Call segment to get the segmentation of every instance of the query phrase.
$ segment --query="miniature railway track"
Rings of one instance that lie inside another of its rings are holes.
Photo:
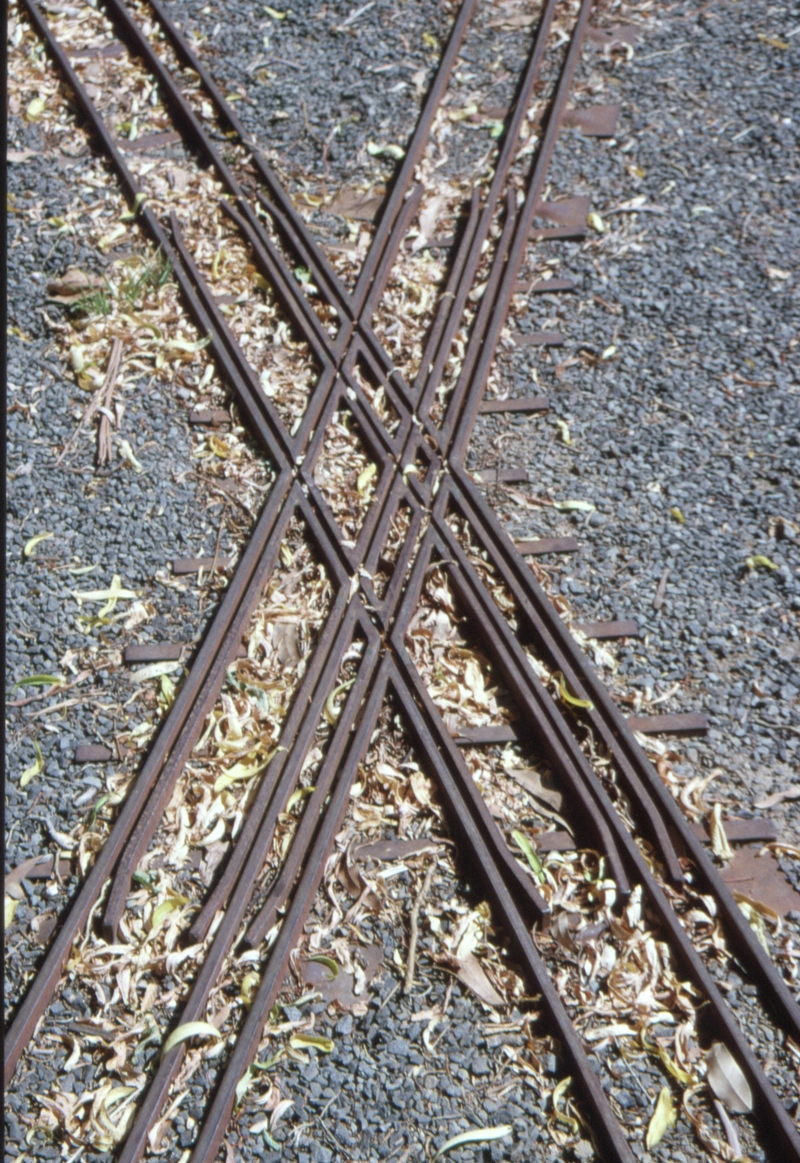
[[[215,1160],[234,1107],[237,1085],[254,1058],[345,813],[352,784],[388,695],[404,710],[416,746],[434,774],[452,826],[488,894],[558,1040],[602,1158],[630,1163],[634,1156],[533,940],[530,928],[547,917],[547,905],[510,850],[408,651],[407,636],[430,567],[439,566],[519,709],[527,742],[546,756],[571,800],[577,845],[603,853],[621,899],[639,884],[684,975],[704,999],[704,1030],[730,1047],[753,1090],[755,1114],[782,1159],[800,1161],[798,1133],[659,882],[678,890],[690,872],[694,889],[713,897],[730,945],[785,1031],[800,1042],[800,1011],[703,847],[604,687],[463,466],[498,347],[531,247],[541,235],[542,191],[560,129],[570,118],[567,100],[590,18],[591,0],[582,0],[520,197],[508,180],[520,149],[522,125],[548,53],[556,0],[546,3],[502,134],[492,184],[465,207],[451,249],[449,270],[414,382],[407,383],[375,333],[375,314],[400,249],[419,212],[423,190],[415,178],[478,0],[464,0],[354,288],[345,287],[238,117],[158,0],[145,5],[159,37],[147,32],[124,0],[102,0],[118,41],[156,79],[176,132],[222,185],[224,219],[246,244],[293,326],[312,352],[319,372],[297,430],[289,431],[212,294],[179,215],[158,216],[129,164],[135,146],[117,138],[81,80],[78,55],[61,45],[34,0],[22,1],[147,232],[168,258],[190,311],[277,478],[191,670],[106,840],[5,1037],[6,1084],[58,988],[71,950],[102,900],[103,935],[115,941],[135,872],[147,850],[276,563],[291,519],[303,521],[335,591],[324,628],[235,844],[187,934],[193,942],[204,941],[223,911],[176,1024],[201,1020],[223,963],[238,939],[273,840],[277,820],[297,784],[343,656],[359,641],[359,665],[286,862],[243,938],[254,949],[283,915],[255,997],[198,1132],[192,1162]],[[342,411],[352,415],[376,471],[374,490],[356,538],[347,543],[314,474],[328,427]],[[658,877],[585,755],[574,730],[575,713],[557,702],[531,668],[521,643],[522,636],[583,704],[579,719],[608,755],[640,836],[653,847]],[[161,1114],[186,1050],[178,1045],[159,1061],[119,1155],[122,1163],[137,1163],[147,1151],[149,1130]],[[164,62],[164,43],[195,77],[239,160],[229,163]],[[456,523],[513,599],[519,627],[510,626],[455,532]],[[385,593],[372,583],[399,512],[409,520]],[[458,330],[470,332],[456,382],[443,391],[445,369]],[[318,296],[313,304],[291,271],[296,262],[308,269]],[[379,388],[398,419],[391,429],[372,401]],[[485,286],[471,322],[465,312],[480,271]],[[248,168],[243,181],[236,171],[245,156]]]

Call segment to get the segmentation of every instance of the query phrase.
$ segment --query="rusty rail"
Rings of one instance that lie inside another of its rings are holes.
[[[281,746],[265,772],[238,839],[187,936],[204,940],[221,909],[224,913],[176,1024],[199,1019],[242,924],[271,848],[276,821],[295,788],[343,655],[357,638],[364,643],[359,665],[289,855],[244,938],[255,948],[286,908],[257,993],[200,1129],[191,1163],[215,1159],[233,1110],[237,1084],[252,1061],[346,809],[350,787],[388,692],[402,705],[416,745],[434,773],[450,816],[561,1041],[603,1157],[632,1163],[633,1155],[529,933],[534,922],[546,920],[547,906],[507,846],[408,653],[405,637],[431,563],[443,568],[525,718],[525,740],[546,752],[571,796],[580,836],[606,856],[621,896],[640,883],[685,972],[707,998],[708,1028],[734,1048],[756,1098],[756,1112],[787,1159],[800,1163],[800,1142],[790,1119],[634,840],[578,744],[569,718],[546,691],[448,523],[455,513],[515,600],[524,629],[544,659],[590,707],[581,712],[593,734],[606,747],[641,834],[650,840],[669,882],[680,886],[689,867],[705,892],[713,894],[738,957],[790,1033],[800,1041],[800,1011],[685,819],[645,756],[615,705],[464,469],[464,458],[525,258],[590,15],[591,0],[582,1],[519,207],[507,187],[524,119],[547,49],[557,0],[545,6],[505,129],[493,180],[484,200],[475,190],[456,233],[449,273],[413,385],[407,384],[375,334],[373,316],[423,195],[414,179],[478,0],[463,3],[353,291],[344,287],[236,114],[158,0],[148,3],[181,62],[195,71],[222,124],[248,149],[260,188],[247,191],[219,153],[124,0],[102,0],[120,38],[158,79],[179,132],[216,172],[231,198],[223,207],[285,311],[314,354],[320,371],[297,433],[288,434],[196,266],[176,215],[163,224],[145,204],[138,209],[143,225],[171,262],[186,303],[277,475],[272,490],[196,660],[105,843],[6,1034],[5,1083],[59,986],[64,963],[110,881],[102,922],[107,938],[114,938],[135,873],[218,694],[252,611],[272,573],[290,519],[300,516],[334,586],[331,609],[281,733]],[[353,412],[379,477],[355,546],[347,546],[312,475],[328,423],[340,406]],[[21,0],[135,207],[142,194],[116,141],[34,0]],[[181,1045],[166,1055],[150,1081],[120,1155],[121,1163],[139,1163],[186,1051]],[[438,419],[431,410],[487,244],[494,248],[459,377]],[[326,332],[254,208],[253,198],[266,210],[283,246],[311,271],[320,294],[339,320],[335,336]],[[405,505],[410,525],[382,599],[371,583],[395,514]],[[388,433],[353,374],[360,357],[400,417],[396,433]],[[423,481],[402,471],[419,459],[427,470]]]

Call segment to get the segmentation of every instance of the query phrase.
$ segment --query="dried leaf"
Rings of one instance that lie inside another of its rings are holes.
[[[478,1128],[464,1132],[453,1137],[443,1144],[432,1157],[430,1163],[432,1163],[442,1155],[460,1146],[471,1144],[493,1142],[513,1134],[513,1125],[506,1124],[494,1127]]]
[[[762,33],[758,33],[757,38],[764,43],[771,47],[786,51],[790,49],[790,45],[787,41],[777,37],[772,36]]]
[[[45,532],[36,535],[29,539],[26,543],[23,550],[23,554],[25,558],[29,558],[38,544],[53,537],[55,533],[49,532]]]
[[[570,914],[566,912],[562,912],[555,918],[550,927],[550,931],[558,943],[563,948],[572,953],[578,953],[578,946],[571,933],[569,918]],[[611,1036],[604,1031],[600,1032],[595,1031],[603,1036]]]
[[[19,902],[6,895],[4,899],[4,930],[7,930],[13,922],[16,909]]]
[[[677,1114],[669,1087],[663,1086],[660,1092],[654,1112],[649,1122],[645,1139],[645,1145],[648,1150],[652,1150],[661,1140],[668,1129],[676,1124]]]
[[[566,445],[570,446],[574,443],[571,437],[569,427],[566,421],[557,418],[554,422],[560,431],[562,442]]]
[[[290,1037],[289,1044],[292,1048],[299,1049],[310,1047],[327,1054],[331,1053],[334,1048],[334,1044],[333,1040],[325,1036],[308,1033],[299,1033]]]
[[[190,903],[187,897],[177,894],[167,896],[167,899],[157,906],[152,915],[150,923],[150,931],[153,932],[159,929],[164,920],[168,917],[170,913],[181,906]]]
[[[182,669],[182,663],[178,661],[161,662],[151,663],[136,670],[130,674],[129,678],[132,683],[141,683],[156,678],[173,673],[178,670]]]
[[[733,1113],[749,1113],[753,1107],[751,1090],[743,1073],[725,1044],[721,1042],[714,1042],[706,1055],[707,1077],[708,1083],[715,1096]]]
[[[339,975],[339,968],[338,964],[334,959],[324,955],[320,954],[311,957],[307,960],[311,962],[319,963],[327,967],[330,972],[330,979],[333,980]]]
[[[14,688],[21,686],[25,687],[29,686],[40,687],[52,685],[64,685],[64,679],[58,676],[43,674],[36,674],[19,680],[13,684]]]
[[[469,953],[463,958],[458,959],[459,965],[457,976],[478,998],[486,1004],[496,1008],[504,1004],[503,998],[499,995],[486,974],[480,962],[473,953]]]
[[[80,604],[85,601],[95,602],[100,601],[115,602],[119,600],[132,600],[138,597],[136,591],[122,589],[120,575],[114,575],[111,585],[108,589],[91,591],[73,591],[72,595]],[[105,607],[105,613],[110,612],[113,606]]]
[[[601,234],[607,232],[607,227],[598,213],[594,211],[589,213],[587,220],[589,226],[596,232]]]
[[[559,1081],[552,1094],[553,1109],[557,1119],[562,1122],[570,1126],[573,1133],[578,1133],[579,1129],[579,1125],[577,1120],[559,1109],[559,1102],[562,1096],[567,1090],[571,1084],[572,1078],[568,1077]]]
[[[162,1058],[174,1047],[194,1037],[212,1037],[218,1040],[223,1036],[216,1027],[206,1021],[194,1021],[178,1026],[168,1037],[164,1043],[161,1054]]]
[[[357,479],[356,485],[358,493],[362,496],[366,496],[368,491],[369,484],[376,475],[378,470],[376,464],[370,463],[359,475]]]
[[[779,567],[767,557],[763,555],[755,555],[746,557],[746,564],[749,570],[756,570],[760,567],[765,568],[771,571],[776,571]]]
[[[564,501],[557,501],[553,503],[554,508],[560,511],[594,512],[597,508],[593,503],[582,500],[566,500]]]
[[[405,156],[405,152],[400,146],[393,144],[378,145],[370,141],[367,145],[367,152],[372,156],[387,156],[399,161]]]
[[[46,102],[43,97],[39,96],[32,100],[28,105],[25,112],[25,116],[28,121],[34,122],[40,119],[44,113],[46,108]]]
[[[754,807],[761,809],[765,809],[770,808],[788,800],[800,799],[800,784],[794,784],[782,790],[775,792],[754,802]]]
[[[261,978],[259,973],[255,971],[251,971],[243,977],[240,987],[240,996],[248,1009],[252,1003],[254,993],[260,982]]]
[[[279,1101],[272,1112],[269,1121],[269,1130],[272,1134],[276,1128],[278,1123],[289,1110],[294,1106],[294,1100],[287,1098]]]
[[[734,853],[729,844],[722,820],[722,809],[720,804],[715,804],[709,819],[709,828],[712,850],[717,857],[724,860],[733,860]]]
[[[44,770],[44,762],[41,750],[37,740],[33,740],[33,744],[36,757],[33,765],[25,769],[20,778],[20,787],[24,788]]]
[[[331,693],[326,701],[324,712],[326,718],[330,725],[334,726],[338,719],[340,712],[335,703],[336,697],[341,693],[349,689],[353,684],[356,679],[351,679],[337,686]]]
[[[679,507],[672,507],[669,511],[670,515],[681,524],[686,524],[686,519]]]
[[[137,474],[141,474],[145,468],[137,458],[130,443],[125,438],[118,438],[117,442],[120,452],[122,460],[132,466]]]

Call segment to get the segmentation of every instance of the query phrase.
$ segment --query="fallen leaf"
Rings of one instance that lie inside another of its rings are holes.
[[[25,116],[28,121],[34,122],[40,119],[44,113],[46,108],[46,100],[39,96],[32,100],[28,105],[25,112]]]
[[[205,1021],[194,1021],[178,1026],[168,1037],[164,1043],[161,1054],[162,1058],[174,1047],[194,1037],[211,1037],[219,1039],[223,1036],[216,1027]]]
[[[458,959],[458,967],[456,974],[460,981],[464,984],[484,1003],[496,1008],[504,1005],[504,1001],[491,983],[480,962],[473,953],[469,953],[463,958]]]
[[[383,195],[376,193],[374,189],[358,190],[344,185],[327,206],[328,212],[340,216],[363,221],[373,221],[383,201]]]
[[[546,878],[543,867],[528,837],[522,832],[516,830],[511,833],[513,838],[525,856],[528,863],[535,875],[539,883],[546,883]]]
[[[652,1150],[661,1140],[668,1129],[676,1124],[677,1114],[669,1088],[665,1086],[661,1088],[654,1112],[649,1122],[645,1139],[646,1150]]]
[[[455,1136],[444,1143],[431,1158],[432,1163],[442,1155],[460,1146],[471,1144],[493,1142],[512,1134],[514,1126],[506,1124],[494,1127],[478,1128],[464,1132]]]
[[[131,673],[129,677],[132,683],[141,683],[154,678],[173,673],[183,667],[181,661],[167,661],[149,664],[138,669]]]
[[[290,1038],[289,1043],[292,1048],[299,1049],[310,1047],[327,1054],[332,1053],[334,1046],[333,1040],[325,1036],[308,1033],[298,1033]]]
[[[20,787],[24,788],[44,770],[44,762],[41,750],[37,740],[34,740],[33,743],[36,757],[33,765],[25,769],[20,778]]]
[[[722,809],[720,804],[715,804],[708,822],[712,850],[717,857],[724,860],[732,860],[734,855],[727,838],[722,820]]]
[[[552,504],[559,511],[565,511],[592,512],[596,510],[596,506],[590,502],[582,500],[567,500],[563,501],[557,501]]]
[[[560,431],[562,442],[566,445],[573,445],[573,440],[571,439],[569,427],[566,421],[557,418],[554,422]]]
[[[669,511],[670,515],[681,524],[685,524],[686,520],[685,517],[679,507],[672,507]]]
[[[752,1110],[753,1104],[750,1088],[739,1066],[723,1042],[714,1042],[706,1055],[707,1079],[712,1092],[733,1113],[747,1113]]]
[[[800,799],[800,784],[793,784],[785,789],[775,792],[754,802],[754,807],[761,809],[765,809],[770,808],[788,800]]]
[[[60,685],[64,685],[64,679],[58,676],[43,674],[36,674],[17,681],[13,685],[14,687],[23,686],[37,686]]]
[[[377,473],[378,469],[376,463],[370,463],[359,475],[357,479],[356,485],[358,493],[363,497],[367,495],[369,485]]]
[[[15,913],[18,903],[17,901],[6,895],[4,899],[4,930],[7,930],[13,922]]]
[[[589,213],[587,220],[589,226],[596,232],[601,234],[607,231],[607,227],[598,213],[594,211]]]
[[[387,156],[396,160],[400,160],[405,156],[405,152],[400,146],[393,144],[378,145],[370,141],[367,145],[367,152],[372,156]]]
[[[746,565],[751,570],[755,570],[760,567],[768,569],[775,572],[779,567],[767,557],[763,555],[755,555],[746,557]]]
[[[764,43],[771,47],[783,50],[789,50],[791,46],[787,41],[777,37],[767,35],[762,33],[758,33],[757,38]]]
[[[593,704],[588,700],[581,699],[571,693],[568,688],[562,671],[555,671],[551,677],[557,681],[559,694],[562,701],[572,706],[593,710]]]
[[[559,1081],[552,1094],[553,1109],[557,1119],[570,1126],[573,1133],[578,1133],[579,1127],[577,1120],[559,1109],[559,1100],[572,1083],[572,1078],[568,1077]]]
[[[117,442],[121,455],[123,461],[130,464],[139,475],[144,471],[144,467],[136,457],[129,442],[123,438],[118,438]]]

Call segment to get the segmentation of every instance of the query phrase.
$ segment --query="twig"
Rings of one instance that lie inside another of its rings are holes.
[[[55,463],[57,468],[75,442],[84,425],[93,417],[102,406],[107,393],[111,389],[118,373],[122,350],[122,342],[117,338],[113,343],[105,380],[102,386],[97,390],[71,438],[67,442]]]
[[[652,604],[654,609],[659,610],[663,604],[667,581],[670,574],[670,570],[667,566],[663,572],[656,591]]]
[[[84,670],[78,674],[72,682],[65,684],[60,682],[50,684],[48,689],[37,694],[26,698],[7,702],[5,706],[12,707],[19,707],[24,706],[36,701],[40,701],[51,696],[56,693],[62,693],[72,688],[92,674],[92,670]]]
[[[115,348],[112,348],[112,355],[109,365],[109,369],[104,386],[106,390],[102,405],[100,409],[100,418],[98,428],[97,453],[97,464],[101,467],[111,461],[113,453],[111,437],[111,426],[112,416],[110,411],[119,361],[119,357],[114,367]],[[114,345],[119,344],[119,354],[121,357],[121,343],[117,338]],[[113,370],[114,376],[110,375]]]
[[[430,888],[431,883],[436,866],[435,860],[428,866],[422,886],[412,908],[410,916],[410,937],[406,972],[403,990],[404,994],[408,994],[412,990],[415,969],[416,953],[418,938],[419,914],[421,905]]]

